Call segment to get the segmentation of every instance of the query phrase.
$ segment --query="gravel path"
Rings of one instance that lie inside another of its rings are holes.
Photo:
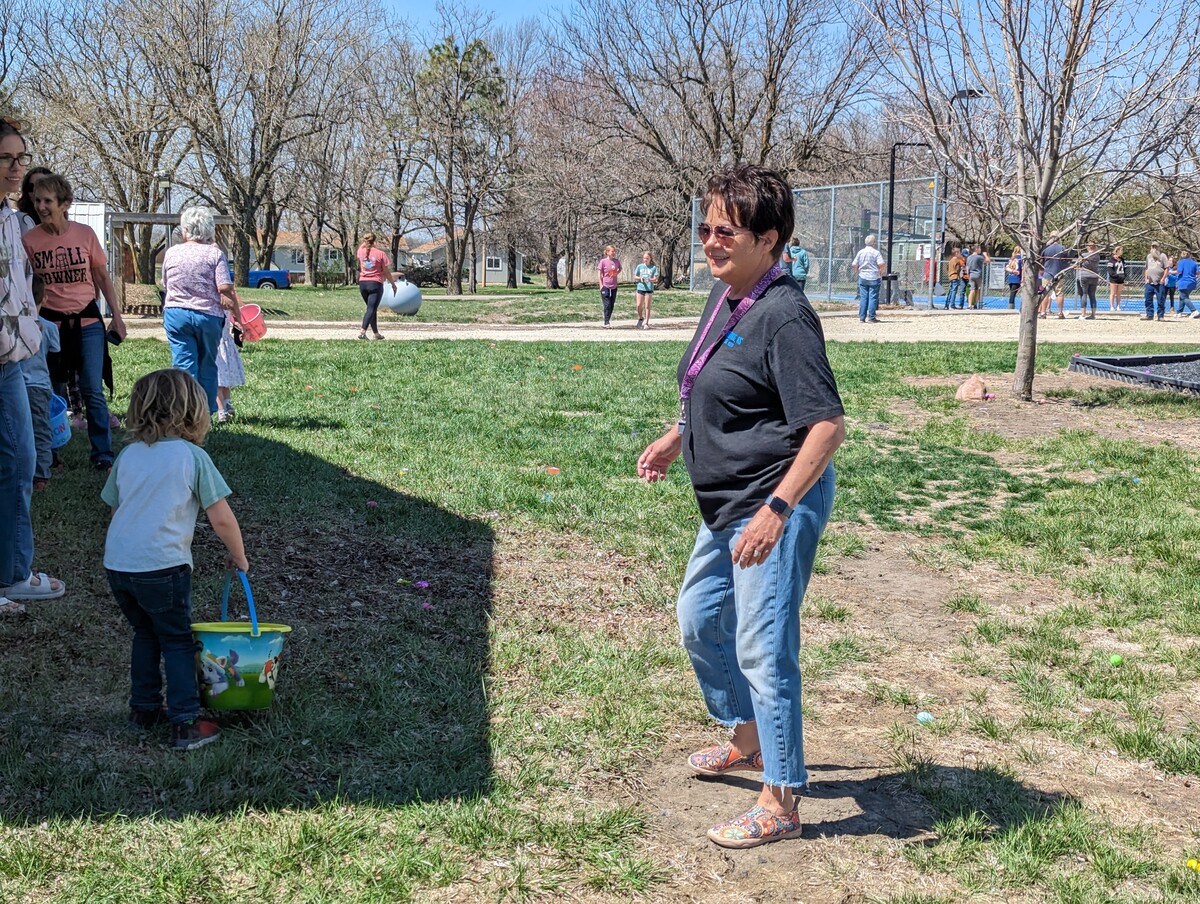
[[[1019,324],[1015,312],[923,311],[884,312],[878,324],[860,324],[854,312],[825,312],[820,315],[827,339],[839,341],[960,342],[1015,341]],[[697,327],[694,317],[657,320],[651,330],[635,330],[633,321],[615,321],[609,330],[596,323],[536,324],[531,325],[406,323],[384,325],[384,333],[388,340],[453,339],[523,341],[687,341]],[[1067,344],[1083,342],[1118,344],[1200,342],[1200,320],[1180,319],[1146,322],[1137,313],[1100,313],[1094,321],[1048,319],[1038,323],[1038,341]],[[279,321],[267,319],[268,338],[355,340],[357,323],[334,324],[314,321]],[[132,338],[165,338],[160,319],[131,319],[127,321]]]

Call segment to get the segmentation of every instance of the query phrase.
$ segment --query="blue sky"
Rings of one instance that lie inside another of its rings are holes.
[[[531,18],[540,19],[557,9],[567,5],[570,0],[477,0],[471,5],[493,16],[496,24],[501,25],[513,24],[522,20]],[[391,0],[391,5],[402,15],[416,22],[423,23],[431,21],[435,18],[435,0]]]

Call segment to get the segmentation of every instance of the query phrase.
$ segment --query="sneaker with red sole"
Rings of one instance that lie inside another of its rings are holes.
[[[216,723],[198,718],[191,721],[173,725],[172,729],[171,746],[179,750],[193,750],[218,740],[220,736],[220,730]]]

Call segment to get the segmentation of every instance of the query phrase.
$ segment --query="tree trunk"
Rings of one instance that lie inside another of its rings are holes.
[[[576,266],[577,233],[573,224],[569,219],[568,230],[566,236],[565,261],[566,265],[566,287],[568,291],[574,291],[575,285],[574,279]]]
[[[507,255],[507,288],[514,289],[518,287],[517,260],[517,252],[515,242],[510,240],[507,245],[506,251]]]
[[[262,269],[272,269],[274,265],[273,259],[283,207],[270,200],[263,208],[263,225],[258,247],[258,266]]]
[[[309,227],[302,222],[301,227],[301,234],[304,258],[305,285],[317,286],[318,263],[320,250],[320,236],[322,231],[319,226]]]
[[[390,254],[391,260],[390,265],[393,273],[403,271],[399,264],[399,255],[401,238],[399,229],[400,225],[399,220],[399,208],[397,208],[397,213],[390,244]]]
[[[547,265],[546,286],[551,289],[560,289],[558,274],[559,250],[557,233],[552,233],[549,238],[549,253]]]
[[[671,236],[664,243],[661,261],[660,288],[672,288],[674,284],[674,266],[678,245],[678,236]]]
[[[470,269],[468,281],[469,291],[470,294],[477,294],[478,290],[478,237],[473,227],[470,234]]]
[[[456,238],[454,234],[453,225],[445,227],[445,259],[447,267],[447,295],[463,295],[462,269],[461,262],[459,257]]]
[[[135,277],[140,284],[155,284],[154,254],[156,246],[152,238],[152,227],[146,226],[139,226],[127,233],[137,236],[137,245],[134,256],[135,264]]]
[[[250,260],[251,238],[254,234],[255,228],[254,217],[255,211],[253,205],[245,204],[237,211],[238,215],[233,225],[234,232],[233,253],[234,285],[241,287],[248,287],[248,274],[250,267]]]
[[[1015,397],[1031,402],[1036,361],[1036,348],[1038,313],[1038,300],[1036,288],[1040,279],[1040,267],[1026,257],[1027,262],[1022,281],[1020,323],[1016,366],[1012,391]]]

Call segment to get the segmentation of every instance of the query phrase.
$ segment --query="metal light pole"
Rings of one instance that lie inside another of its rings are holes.
[[[984,92],[975,88],[957,89],[948,99],[950,112],[947,126],[949,126],[953,116],[953,108],[955,103],[962,102],[964,109],[964,135],[970,136],[970,122],[969,105],[971,100],[984,97]],[[954,184],[961,196],[962,184],[956,168]],[[945,228],[943,228],[943,247],[938,249],[939,264],[944,249],[945,237]],[[949,191],[950,181],[947,177],[946,207],[949,208]],[[948,274],[948,286],[950,280],[958,277]]]
[[[898,275],[893,272],[893,245],[895,172],[897,147],[931,147],[927,142],[896,142],[891,146],[890,157],[888,201],[888,217],[886,263],[887,272],[884,277],[886,283],[885,304],[892,303],[893,287]]]
[[[163,173],[157,175],[158,187],[163,194],[164,204],[168,215],[172,214],[171,195],[171,182],[169,176]],[[173,227],[169,222],[166,226],[167,231],[165,245],[168,249],[171,245],[172,241]]]

